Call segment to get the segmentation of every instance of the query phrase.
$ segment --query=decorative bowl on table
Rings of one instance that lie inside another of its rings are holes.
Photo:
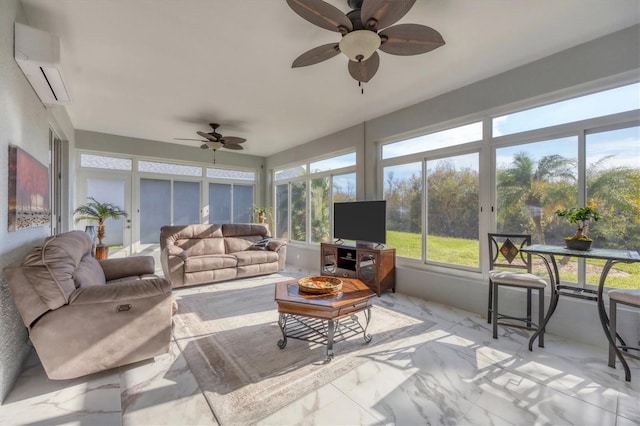
[[[299,291],[303,293],[312,294],[333,294],[341,291],[343,283],[341,279],[335,277],[323,276],[310,276],[299,279],[298,282]]]

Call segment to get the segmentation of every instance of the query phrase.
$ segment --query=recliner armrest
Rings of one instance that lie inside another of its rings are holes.
[[[110,281],[129,276],[140,276],[155,273],[155,261],[153,256],[130,256],[132,257],[98,260],[104,272],[106,281]]]
[[[164,278],[153,278],[151,279],[139,280],[103,285],[99,285],[79,288],[70,295],[69,304],[71,305],[101,303],[104,302],[123,302],[155,296],[167,293],[170,294],[172,289],[170,281]]]

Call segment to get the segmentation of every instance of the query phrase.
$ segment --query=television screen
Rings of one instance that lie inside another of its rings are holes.
[[[363,201],[334,203],[334,238],[338,239],[359,241],[364,242],[386,244],[386,201]]]

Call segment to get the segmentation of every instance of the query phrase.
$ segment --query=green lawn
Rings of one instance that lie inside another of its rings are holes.
[[[479,267],[479,244],[477,240],[431,236],[428,239],[428,260],[433,261],[473,267]],[[393,231],[387,231],[387,245],[396,249],[397,256],[419,259],[422,257],[421,234]],[[640,262],[629,264],[616,264],[609,273],[606,281],[607,287],[626,288],[640,288]],[[571,257],[570,260],[559,265],[560,269],[560,276],[563,281],[577,283],[577,259]],[[605,262],[600,260],[589,260],[587,280],[588,284],[597,285],[601,268]],[[543,266],[540,272],[544,272]]]

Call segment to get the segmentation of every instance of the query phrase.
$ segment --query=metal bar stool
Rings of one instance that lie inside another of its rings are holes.
[[[531,255],[520,252],[521,247],[531,245],[531,236],[527,234],[508,234],[488,233],[490,261],[488,313],[488,323],[493,323],[493,338],[498,339],[498,325],[504,325],[536,331],[543,322],[544,318],[544,295],[545,289],[549,283],[544,279],[532,273],[531,260]],[[510,316],[498,312],[499,290],[502,286],[527,289],[527,301],[526,316],[522,317]],[[538,290],[538,323],[534,322],[532,318],[532,290]],[[538,347],[544,347],[544,330],[540,331],[538,342]],[[532,342],[530,342],[528,350],[532,350]],[[549,277],[553,276],[548,269]]]
[[[610,317],[609,321],[610,333],[615,342],[617,320],[617,305],[622,304],[640,309],[640,289],[635,290],[613,289],[608,292],[610,303]],[[609,345],[609,360],[608,365],[615,369],[615,359],[617,355],[623,366],[625,373],[625,380],[630,382],[631,378],[630,369],[623,355],[622,351],[624,351],[626,356],[637,359],[640,359],[638,355],[629,353],[628,350],[640,351],[640,348],[627,345],[622,340],[620,345]]]

